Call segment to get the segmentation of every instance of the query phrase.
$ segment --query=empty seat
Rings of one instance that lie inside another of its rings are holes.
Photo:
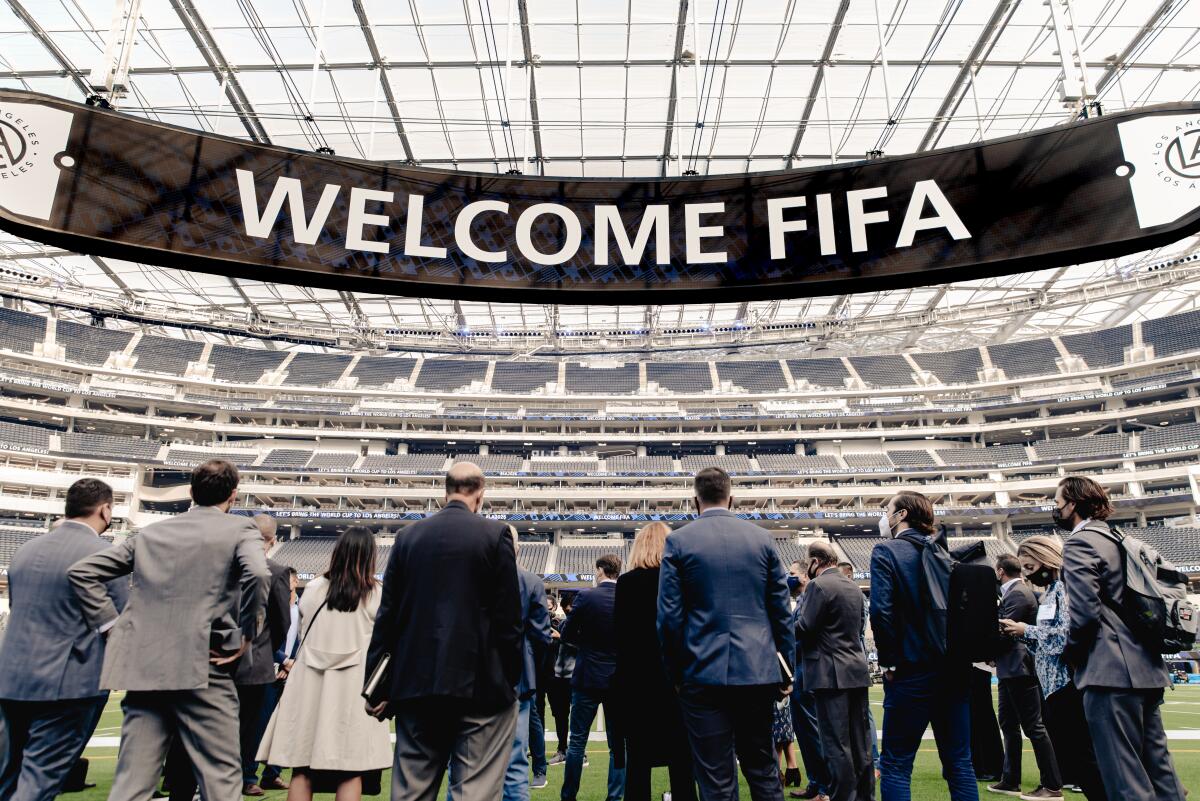
[[[352,356],[344,354],[318,353],[305,353],[296,354],[288,365],[286,378],[283,383],[287,385],[317,386],[322,387],[336,382],[352,360]]]
[[[4,421],[0,421],[0,445],[3,449],[39,453],[46,453],[49,449],[49,438],[52,430],[38,426],[23,425]]]
[[[32,353],[35,344],[44,343],[46,332],[47,318],[42,316],[0,307],[0,347],[16,352]]]
[[[794,380],[798,381],[805,378],[811,385],[822,387],[841,388],[845,387],[845,381],[850,375],[843,361],[839,358],[788,359],[787,364]]]
[[[1010,444],[975,448],[938,449],[937,454],[945,464],[962,467],[1001,467],[1031,463],[1023,445]]]
[[[887,387],[908,386],[913,384],[912,368],[902,356],[897,355],[851,356],[850,361],[858,374],[865,383],[879,387]]]
[[[310,469],[319,471],[350,470],[358,460],[360,454],[356,452],[319,452],[312,455],[306,466]]]
[[[180,338],[157,337],[144,335],[134,348],[133,354],[136,358],[135,369],[146,372],[152,372],[180,376],[184,375],[188,364],[199,360],[204,350],[204,343]]]
[[[521,541],[517,558],[518,567],[540,575],[546,574],[546,565],[550,551],[550,544],[546,542],[533,542]]]
[[[549,383],[557,383],[559,367],[557,362],[496,362],[490,388],[495,392],[512,393],[527,393],[542,389]]]
[[[928,467],[936,465],[928,450],[921,449],[919,450],[892,450],[888,451],[888,455],[894,464],[900,467]]]
[[[616,456],[608,457],[605,461],[605,468],[608,473],[635,475],[647,475],[666,474],[674,471],[673,460],[668,456],[657,455],[644,457],[630,456]]]
[[[637,364],[627,364],[616,367],[592,367],[585,364],[567,363],[565,381],[567,392],[582,394],[633,394],[639,390],[639,369]]]
[[[213,346],[208,363],[213,369],[213,379],[235,383],[253,384],[258,383],[264,372],[276,370],[286,356],[285,352],[235,347],[219,344]]]
[[[730,361],[726,362],[716,362],[718,377],[722,383],[727,382],[748,392],[758,393],[779,392],[787,389],[787,383],[782,369],[778,361]]]
[[[994,366],[1003,370],[1007,378],[1014,378],[1039,375],[1049,375],[1057,373],[1057,360],[1060,356],[1058,350],[1051,339],[1038,339],[1027,341],[988,345],[987,349]]]
[[[60,436],[61,452],[78,455],[92,455],[100,457],[106,456],[123,460],[148,461],[156,459],[161,446],[161,442],[126,436],[71,432],[66,432]]]
[[[766,472],[791,473],[797,474],[816,473],[845,472],[846,468],[840,464],[835,456],[827,455],[768,454],[759,454],[756,459],[761,469]]]
[[[57,323],[56,338],[57,343],[63,346],[67,360],[76,363],[96,366],[103,365],[114,351],[123,351],[133,336],[133,332],[108,329],[99,326],[85,325],[59,319]]]
[[[1082,358],[1090,369],[1122,364],[1124,360],[1124,352],[1132,343],[1132,327],[1127,325],[1122,327],[1062,336],[1061,341],[1068,352]]]
[[[312,455],[312,451],[299,449],[272,449],[258,466],[264,468],[301,469],[305,467]]]
[[[1129,436],[1120,432],[1087,436],[1060,438],[1035,443],[1035,450],[1040,460],[1074,460],[1123,454],[1128,450]]]
[[[741,454],[719,456],[715,455],[692,455],[684,456],[681,460],[682,469],[686,472],[694,473],[708,467],[717,467],[730,474],[744,474],[754,472],[749,458]]]
[[[664,362],[648,362],[646,366],[647,374],[647,382],[655,382],[662,388],[673,392],[695,394],[712,392],[713,385],[709,363],[682,362],[678,363]]]
[[[523,459],[520,455],[500,454],[490,454],[486,455],[476,454],[461,454],[454,457],[453,463],[466,462],[471,462],[479,466],[484,473],[515,473],[521,470]]]
[[[870,470],[876,472],[883,470],[890,470],[895,467],[894,463],[889,459],[887,454],[882,452],[870,452],[866,453],[842,453],[842,458],[850,468],[860,470]]]
[[[446,455],[442,454],[405,454],[401,455],[367,455],[355,472],[370,473],[423,474],[438,474],[444,470]]]
[[[416,363],[416,359],[404,357],[384,356],[363,356],[351,372],[351,376],[357,377],[359,387],[375,387],[391,385],[396,379],[409,379]]]
[[[959,350],[930,352],[913,354],[913,358],[922,369],[932,373],[944,384],[978,383],[978,372],[984,367],[977,347]]]
[[[475,361],[432,359],[426,359],[422,365],[417,377],[416,385],[421,388],[437,392],[450,392],[464,388],[475,382],[483,383],[487,370],[487,361]]]
[[[1146,344],[1153,345],[1155,356],[1164,356],[1193,351],[1200,350],[1200,309],[1142,322],[1142,338]]]

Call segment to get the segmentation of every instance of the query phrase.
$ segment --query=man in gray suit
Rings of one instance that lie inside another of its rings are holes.
[[[10,801],[48,801],[58,795],[68,774],[81,755],[96,726],[108,695],[98,687],[105,642],[85,621],[80,604],[67,578],[67,569],[79,559],[110,547],[99,535],[110,526],[113,516],[113,492],[106,483],[86,477],[75,482],[67,491],[64,520],[53,530],[22,545],[13,557],[8,576],[12,612],[0,652],[0,706],[9,736],[0,778],[0,798]],[[128,598],[128,580],[116,579],[101,590],[118,611]]]
[[[1133,801],[1182,801],[1185,795],[1173,765],[1161,717],[1163,689],[1171,683],[1161,656],[1144,647],[1109,603],[1121,607],[1125,581],[1122,554],[1115,535],[1105,522],[1113,510],[1104,489],[1092,479],[1068,476],[1059,483],[1052,514],[1058,527],[1071,533],[1065,543],[1062,580],[1067,594],[1070,622],[1065,657],[1074,668],[1073,681],[1081,692],[1087,723],[1092,735],[1101,779],[1109,797]]]
[[[815,542],[808,547],[807,572],[811,579],[800,603],[797,630],[803,642],[805,688],[815,695],[822,751],[831,777],[828,795],[831,801],[872,801],[874,796],[874,773],[871,752],[871,737],[868,708],[869,669],[860,640],[864,603],[863,592],[838,569],[838,557],[829,543]]]
[[[988,786],[989,792],[1013,796],[1040,798],[1062,798],[1062,780],[1053,746],[1042,719],[1042,693],[1034,668],[1033,657],[1018,639],[1007,639],[1004,649],[995,659],[998,688],[999,726],[1003,737],[1004,757],[1001,781]],[[996,561],[996,573],[1000,586],[999,620],[1008,619],[1032,625],[1036,622],[1038,604],[1031,587],[1023,580],[1020,562],[1012,554],[1003,554]],[[1021,786],[1023,741],[1022,730],[1030,740],[1040,774],[1040,786],[1030,793],[1022,794]]]
[[[234,663],[245,654],[262,626],[270,576],[259,531],[248,518],[227,514],[237,498],[238,472],[234,465],[218,458],[198,466],[191,475],[192,508],[184,514],[150,525],[119,545],[77,562],[68,572],[90,624],[101,633],[110,631],[101,680],[102,688],[126,690],[121,746],[109,801],[143,801],[150,798],[171,739],[181,737],[206,801],[237,801],[242,788],[238,720],[238,703],[232,675]],[[130,600],[121,614],[105,593],[104,582],[133,573]],[[238,621],[230,611],[239,592],[241,600]]]
[[[790,694],[792,685],[780,667],[781,658],[791,672],[796,645],[790,622],[786,574],[767,531],[732,514],[731,478],[720,468],[705,468],[695,476],[695,500],[700,517],[668,535],[661,563],[657,623],[665,668],[676,686],[691,747],[699,796],[705,799],[736,799],[738,792],[737,769],[739,764],[755,801],[782,801],[783,797],[771,735],[774,703]]]

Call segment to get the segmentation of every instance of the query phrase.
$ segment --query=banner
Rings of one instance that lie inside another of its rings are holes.
[[[503,301],[611,303],[632,302],[730,301],[866,291],[978,278],[1108,258],[1160,246],[1200,230],[1200,104],[1174,104],[1120,113],[984,143],[833,167],[727,176],[659,179],[560,179],[431,170],[301,152],[184,129],[20,90],[0,90],[0,229],[68,250],[252,279],[394,294]]]

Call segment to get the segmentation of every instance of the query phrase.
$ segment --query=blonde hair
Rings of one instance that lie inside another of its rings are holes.
[[[1050,569],[1060,571],[1063,565],[1063,547],[1060,539],[1056,536],[1035,535],[1021,542],[1018,548],[1018,556],[1026,555]]]
[[[628,569],[645,568],[655,568],[660,566],[667,536],[671,533],[671,528],[663,522],[652,522],[637,532],[629,558]]]

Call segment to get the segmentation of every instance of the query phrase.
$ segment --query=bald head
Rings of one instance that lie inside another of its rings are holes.
[[[261,513],[253,517],[253,521],[260,532],[264,546],[269,551],[274,545],[276,540],[277,522],[271,515]]]
[[[815,560],[817,569],[821,570],[833,566],[837,565],[839,560],[831,544],[824,541],[816,541],[808,544],[808,556],[810,560]]]
[[[477,512],[481,506],[485,483],[484,474],[479,466],[470,462],[460,462],[453,465],[447,473],[445,483],[447,501],[459,501],[465,503],[468,507]]]

